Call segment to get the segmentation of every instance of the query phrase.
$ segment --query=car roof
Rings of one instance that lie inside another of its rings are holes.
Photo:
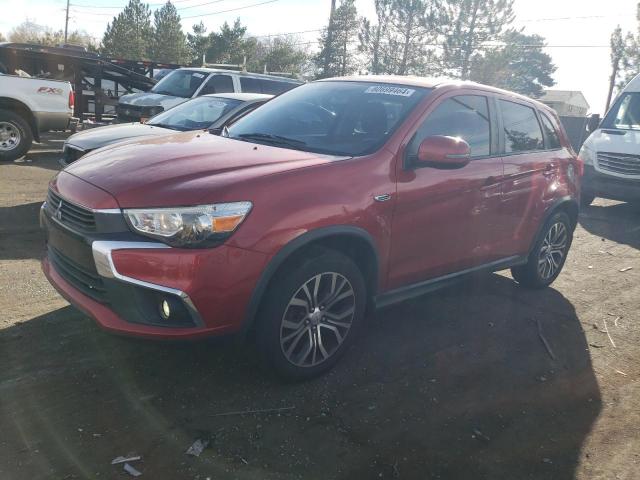
[[[448,78],[444,77],[430,77],[387,75],[353,75],[351,76],[336,77],[319,80],[317,81],[351,81],[375,83],[381,83],[419,87],[427,88],[462,87],[483,90],[487,92],[497,93],[534,104],[538,109],[553,112],[551,108],[544,104],[532,98],[513,92],[475,82]]]
[[[285,76],[263,74],[257,73],[240,71],[223,69],[200,67],[182,67],[176,70],[184,70],[197,72],[204,73],[216,73],[235,74],[241,76],[248,76],[252,77],[268,79],[288,83],[301,84],[305,82],[294,78],[283,77]]]
[[[233,99],[242,101],[265,100],[273,98],[275,96],[270,94],[250,93],[246,92],[240,93],[227,93],[211,94],[203,95],[203,97],[212,97]],[[195,98],[200,98],[199,96]]]

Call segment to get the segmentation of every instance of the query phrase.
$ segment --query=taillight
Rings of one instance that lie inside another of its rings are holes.
[[[68,107],[71,109],[73,109],[75,104],[75,95],[73,90],[70,90],[68,98]]]

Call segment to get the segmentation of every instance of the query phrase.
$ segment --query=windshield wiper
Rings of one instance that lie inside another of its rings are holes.
[[[306,147],[307,143],[303,141],[282,136],[273,134],[261,133],[255,132],[257,133],[253,133],[239,134],[236,138],[250,140],[262,141],[268,143],[276,145],[282,145],[291,147],[295,148]]]
[[[153,123],[147,122],[147,125],[163,128],[175,130],[181,130],[181,128],[169,124],[159,123]]]

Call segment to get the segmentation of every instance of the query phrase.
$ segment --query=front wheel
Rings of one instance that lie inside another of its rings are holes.
[[[0,109],[0,161],[12,161],[22,157],[27,153],[31,146],[33,141],[33,136],[30,128],[28,124],[20,115],[8,110]]]
[[[521,285],[531,288],[543,288],[551,284],[557,277],[563,268],[572,240],[573,230],[571,221],[565,212],[556,212],[544,225],[542,234],[536,243],[528,258],[528,262],[524,265],[512,268],[511,271],[514,278]]]
[[[366,289],[363,277],[356,264],[348,257],[336,251],[322,249],[317,251],[312,251],[286,266],[271,283],[257,326],[256,333],[258,346],[270,365],[280,376],[288,380],[302,380],[314,377],[330,369],[344,353],[353,340],[366,308]]]

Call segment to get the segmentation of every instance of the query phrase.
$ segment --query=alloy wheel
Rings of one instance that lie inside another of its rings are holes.
[[[309,279],[292,296],[283,314],[280,331],[280,343],[282,351],[289,362],[300,367],[313,367],[326,361],[336,352],[345,340],[352,325],[356,306],[354,289],[345,276],[335,272],[323,272]]]
[[[549,229],[542,243],[538,258],[538,271],[542,280],[547,280],[553,276],[559,269],[564,258],[568,239],[567,229],[564,223],[560,222],[555,222]]]
[[[21,140],[21,136],[20,131],[14,124],[7,122],[0,122],[0,151],[9,151],[15,149],[20,144]]]

